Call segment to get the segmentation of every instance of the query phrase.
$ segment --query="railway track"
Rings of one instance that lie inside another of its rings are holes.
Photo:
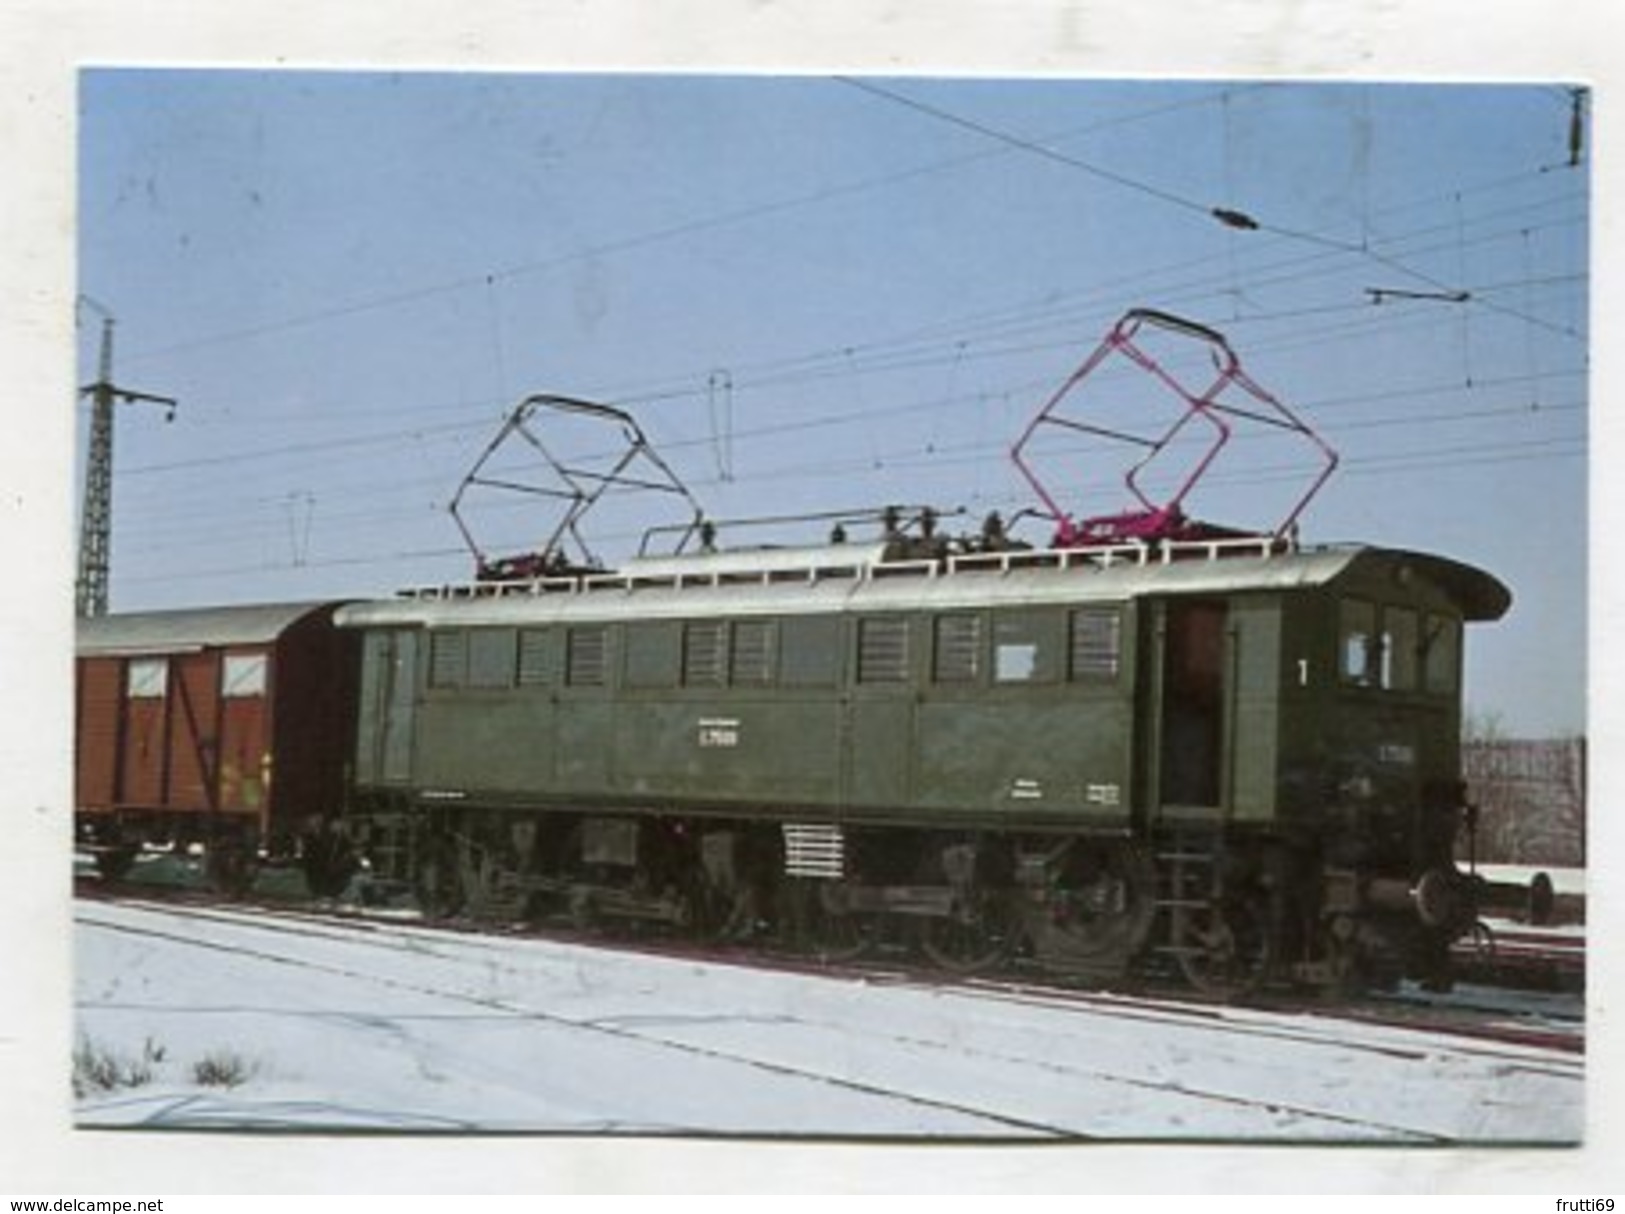
[[[1476,932],[1455,946],[1453,960],[1458,972],[1479,983],[1502,987],[1579,992],[1585,989],[1586,935],[1584,924],[1542,927],[1515,922],[1491,920],[1480,924]]]
[[[1573,995],[1547,995],[1475,985],[1447,993],[1427,992],[1413,986],[1339,1003],[1306,1002],[1278,993],[1264,993],[1240,1003],[1217,1000],[1190,990],[1140,982],[1126,989],[1082,988],[1012,973],[971,977],[948,975],[900,949],[858,961],[832,961],[783,948],[697,941],[669,935],[628,936],[559,925],[495,925],[466,920],[427,921],[408,911],[225,900],[206,890],[143,890],[139,895],[91,880],[75,890],[84,899],[179,908],[224,922],[280,922],[318,932],[326,925],[343,932],[388,934],[402,930],[427,941],[440,936],[500,951],[518,940],[602,948],[648,957],[861,982],[873,986],[905,987],[1032,1005],[1074,1009],[1160,1023],[1209,1024],[1234,1032],[1258,1032],[1281,1039],[1315,1039],[1349,1024],[1459,1037],[1461,1050],[1489,1055],[1499,1047],[1583,1056],[1585,1045],[1584,1001]],[[1247,1028],[1249,1013],[1298,1017],[1302,1026]],[[1411,1046],[1367,1046],[1407,1057]]]
[[[623,954],[423,926],[247,907],[119,900],[115,908],[87,901],[76,914],[81,930],[138,935],[152,944],[315,974],[387,996],[504,1017],[581,1044],[572,1050],[607,1049],[663,1066],[682,1065],[717,1082],[805,1087],[873,1107],[906,1108],[969,1137],[1074,1138],[1105,1136],[1091,1119],[1097,1104],[1172,1106],[1169,1125],[1244,1124],[1255,1128],[1246,1136],[1432,1142],[1455,1140],[1410,1111],[1366,1095],[1338,1105],[1292,1087],[1272,1090],[1273,1069],[1300,1079],[1334,1069],[1359,1074],[1449,1063],[1533,1083],[1566,1085],[1577,1078],[1578,1061],[1557,1052],[1507,1044],[1493,1052],[1481,1041],[1452,1042],[1408,1028],[1373,1032],[1365,1023],[1356,1041],[1336,1019],[1133,996],[1063,991],[1004,981],[928,982],[898,974],[833,971],[786,1006],[780,973],[758,963],[694,966],[692,952],[648,949],[630,962]],[[658,997],[580,1001],[579,987],[611,984],[590,967],[634,965]],[[1273,1059],[1256,1074],[1214,1076],[1180,1060],[1202,1052]],[[690,1003],[686,981],[700,970],[738,1003],[727,1015]],[[1150,1067],[1130,1067],[1106,1041],[1171,1041]],[[858,1003],[885,1005],[886,1016],[850,1018]],[[1051,1034],[1031,1034],[1032,1022],[1055,1026]],[[571,998],[559,992],[559,974],[567,974]]]

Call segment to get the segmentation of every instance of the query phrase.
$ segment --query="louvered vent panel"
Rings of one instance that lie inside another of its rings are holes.
[[[859,650],[859,681],[865,683],[899,683],[907,681],[907,619],[903,617],[879,617],[860,621]]]
[[[568,635],[568,683],[573,686],[602,686],[605,682],[607,649],[607,635],[602,627],[571,629]]]
[[[458,687],[463,685],[467,676],[467,659],[466,636],[462,631],[438,631],[430,634],[430,685],[434,687]]]
[[[519,638],[518,679],[521,686],[547,685],[553,681],[552,656],[550,645],[550,635],[546,630],[535,629],[522,631]]]
[[[731,676],[734,684],[760,686],[769,684],[773,678],[773,653],[775,636],[773,622],[765,620],[746,620],[736,622],[733,630],[731,662]]]
[[[958,614],[939,617],[936,621],[936,644],[934,658],[934,679],[939,682],[973,682],[978,679],[981,669],[982,641],[981,617],[973,614]]]
[[[1115,609],[1080,609],[1072,613],[1071,660],[1071,676],[1075,679],[1100,678],[1115,678],[1119,670],[1121,634],[1120,613]]]
[[[694,621],[685,627],[683,660],[684,664],[683,680],[685,685],[717,686],[723,682],[725,625],[719,621]]]
[[[844,837],[840,826],[832,824],[785,823],[783,829],[785,848],[785,874],[789,876],[825,879],[840,879],[844,874]]]

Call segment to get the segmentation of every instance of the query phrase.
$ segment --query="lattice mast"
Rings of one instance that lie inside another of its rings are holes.
[[[92,398],[90,438],[82,510],[78,574],[76,584],[76,610],[80,617],[105,616],[109,607],[110,546],[111,542],[114,409],[116,403],[152,403],[166,406],[166,420],[172,420],[177,403],[174,399],[117,387],[112,381],[113,334],[114,320],[109,316],[103,321],[96,382],[80,389],[80,395]]]

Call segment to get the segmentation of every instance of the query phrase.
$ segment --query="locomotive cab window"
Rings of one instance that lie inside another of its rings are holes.
[[[1377,671],[1377,657],[1376,606],[1373,602],[1357,599],[1345,599],[1340,603],[1339,622],[1339,673],[1344,682],[1361,686],[1373,685]]]
[[[1383,611],[1381,657],[1382,687],[1397,691],[1415,691],[1418,683],[1419,632],[1418,613],[1412,608],[1388,607]]]
[[[1453,617],[1430,613],[1426,618],[1421,645],[1424,689],[1429,693],[1443,695],[1454,695],[1459,684],[1461,641],[1461,621]]]
[[[224,698],[249,698],[262,696],[266,693],[268,662],[265,654],[227,655],[223,658],[221,687],[221,693]]]

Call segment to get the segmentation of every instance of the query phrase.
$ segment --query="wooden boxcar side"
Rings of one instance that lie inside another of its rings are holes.
[[[333,604],[296,604],[124,614],[80,621],[78,645],[76,792],[79,839],[112,869],[123,867],[143,843],[187,844],[228,840],[239,850],[291,851],[308,815],[335,815],[341,806],[343,777],[353,745],[355,638],[332,627]]]

